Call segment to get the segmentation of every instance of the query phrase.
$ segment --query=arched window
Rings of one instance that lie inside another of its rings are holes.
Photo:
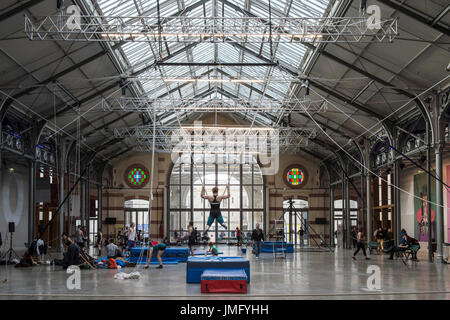
[[[230,183],[230,199],[223,200],[221,204],[222,215],[227,226],[227,230],[213,223],[208,234],[212,241],[225,242],[235,239],[236,226],[240,228],[243,236],[247,236],[258,222],[264,229],[264,190],[262,173],[257,163],[245,164],[204,164],[192,163],[191,158],[182,156],[178,159],[171,172],[169,186],[169,211],[168,221],[170,241],[186,240],[189,221],[194,221],[194,226],[201,233],[205,230],[210,210],[210,205],[208,201],[201,198],[201,189],[204,182],[207,195],[212,195],[211,189],[216,186],[219,188],[219,195],[224,194],[226,184]]]

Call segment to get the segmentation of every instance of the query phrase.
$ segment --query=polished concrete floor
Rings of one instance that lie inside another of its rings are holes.
[[[117,280],[113,278],[117,270],[81,270],[81,290],[68,290],[66,283],[69,276],[60,266],[42,265],[31,268],[15,268],[11,266],[0,266],[0,299],[172,299],[339,299],[450,299],[450,276],[447,265],[430,263],[424,260],[417,262],[409,262],[407,267],[399,260],[387,260],[385,255],[371,255],[372,260],[365,261],[360,254],[357,261],[351,261],[351,250],[337,249],[334,253],[326,252],[299,252],[288,254],[286,259],[275,258],[270,254],[262,254],[258,260],[247,249],[247,254],[243,255],[239,247],[219,246],[219,250],[223,251],[226,256],[245,256],[250,260],[251,278],[247,295],[223,294],[201,294],[199,284],[186,284],[186,264],[168,265],[161,269],[137,269],[143,276],[138,280]],[[381,290],[368,290],[367,285],[368,275],[367,270],[370,265],[380,266],[381,275]],[[135,268],[127,268],[118,271],[132,272]]]

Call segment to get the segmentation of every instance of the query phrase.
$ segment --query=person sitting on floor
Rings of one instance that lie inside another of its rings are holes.
[[[69,266],[74,265],[79,265],[80,263],[80,254],[81,250],[80,248],[70,237],[64,237],[63,239],[65,238],[65,244],[68,250],[64,253],[63,258],[62,265],[64,269],[67,269]]]
[[[209,249],[206,253],[206,255],[205,253],[206,256],[209,251],[213,256],[218,256],[219,251],[218,250],[214,245],[213,242],[209,242],[208,245],[209,245]]]
[[[110,239],[109,242],[110,243],[106,246],[106,250],[108,259],[111,258],[116,259],[117,257],[121,257],[122,255],[118,247],[114,242],[114,239]]]
[[[31,267],[35,265],[37,265],[36,264],[33,259],[33,255],[31,250],[27,250],[18,264],[15,265],[15,267]]]

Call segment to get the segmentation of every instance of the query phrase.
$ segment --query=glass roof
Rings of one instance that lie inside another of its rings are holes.
[[[287,78],[278,67],[268,66],[183,66],[163,65],[156,68],[150,67],[161,54],[163,58],[172,55],[164,62],[233,63],[261,63],[268,62],[255,56],[260,55],[269,60],[270,55],[270,44],[246,43],[238,45],[234,43],[223,43],[217,44],[205,42],[192,44],[177,42],[156,43],[128,42],[115,51],[129,73],[140,72],[137,86],[143,95],[151,98],[164,97],[171,99],[194,97],[208,93],[220,98],[224,93],[233,97],[257,99],[263,97],[281,100],[287,96],[291,85],[289,82],[271,81],[271,79]],[[195,0],[160,0],[160,17],[180,15],[191,17],[245,17],[244,10],[259,17],[268,18],[269,12],[268,1],[258,0],[211,0],[207,1]],[[156,1],[130,0],[91,0],[99,9],[98,14],[109,16],[157,16]],[[286,17],[322,17],[331,0],[271,0],[271,11],[273,16]],[[299,43],[272,43],[274,61],[281,61],[300,70],[307,51],[306,47]],[[238,79],[249,78],[264,79],[264,83],[192,82],[164,82],[163,78],[209,78],[227,79],[234,78]],[[262,115],[258,115],[256,120],[268,125],[273,121]],[[227,3],[232,3],[243,10],[237,10]]]

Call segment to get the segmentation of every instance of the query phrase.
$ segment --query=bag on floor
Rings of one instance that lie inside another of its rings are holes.
[[[108,269],[117,269],[117,264],[115,259],[111,258],[109,259],[108,260]]]

